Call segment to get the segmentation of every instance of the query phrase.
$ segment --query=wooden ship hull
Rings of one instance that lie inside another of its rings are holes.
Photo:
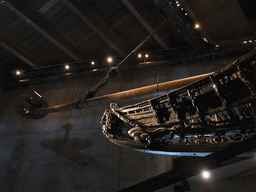
[[[252,51],[228,65],[224,68],[201,80],[163,95],[132,105],[121,107],[114,103],[110,104],[110,109],[106,109],[101,120],[103,134],[112,142],[119,145],[130,147],[141,151],[155,153],[175,155],[194,155],[196,156],[205,155],[233,144],[244,140],[256,134],[256,48]]]

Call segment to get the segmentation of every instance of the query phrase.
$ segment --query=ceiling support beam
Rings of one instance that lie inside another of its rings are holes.
[[[43,19],[41,15],[35,11],[27,4],[21,0],[8,0],[4,2],[5,6],[6,6],[34,28],[55,45],[72,58],[77,61],[81,61],[84,57],[82,53],[77,49],[75,45],[74,45],[70,42],[53,27]]]
[[[112,48],[120,55],[124,55],[128,54],[131,49],[128,47],[126,42],[114,31],[113,27],[109,25],[98,16],[94,11],[90,10],[90,6],[89,6],[84,2],[80,1],[68,0],[62,0],[63,4],[64,3],[85,23],[96,33]]]
[[[146,29],[150,34],[152,33],[157,26],[153,26],[153,24],[149,21],[152,19],[150,15],[145,15],[146,12],[142,13],[142,12],[136,5],[136,3],[132,2],[130,1],[132,0],[121,0],[124,4],[133,14]],[[158,33],[157,33],[153,35],[153,38],[159,43],[162,48],[167,49],[169,48],[165,40],[158,35]]]
[[[11,35],[6,33],[1,30],[0,31],[0,46],[2,46],[2,47],[10,52],[21,60],[28,64],[29,66],[34,67],[38,67],[42,66],[42,61],[43,59],[38,55],[41,55],[27,46],[22,42],[17,39]]]

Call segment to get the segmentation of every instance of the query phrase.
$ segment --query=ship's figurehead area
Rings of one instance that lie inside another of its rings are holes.
[[[105,111],[101,120],[103,134],[111,141],[116,144],[152,152],[165,152],[170,154],[183,153],[189,153],[194,154],[210,152],[223,148],[230,144],[242,141],[256,134],[256,51],[254,50],[220,70],[205,78],[194,83],[157,97],[137,104],[121,107],[114,103]]]

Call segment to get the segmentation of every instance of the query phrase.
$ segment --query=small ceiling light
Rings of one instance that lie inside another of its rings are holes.
[[[92,60],[91,65],[94,65],[96,63],[93,61]]]
[[[143,56],[140,54],[138,54],[138,58],[141,58]]]
[[[252,41],[253,40],[249,40],[250,44]]]
[[[145,54],[145,58],[148,58],[150,56],[147,54]]]
[[[16,72],[16,75],[20,75],[21,73],[18,69]]]
[[[180,9],[183,10],[183,8]]]
[[[246,41],[242,42],[246,44],[248,42]]]
[[[209,179],[210,177],[210,172],[208,171],[203,171],[201,174],[204,179]]]
[[[195,26],[196,29],[200,28],[200,26],[201,25],[197,24]]]
[[[65,69],[69,69],[70,68],[69,65],[65,65]]]
[[[108,57],[107,61],[110,63],[113,61],[112,57]]]
[[[181,4],[177,4],[178,8],[180,5]]]
[[[188,15],[188,13],[185,13],[185,15]]]

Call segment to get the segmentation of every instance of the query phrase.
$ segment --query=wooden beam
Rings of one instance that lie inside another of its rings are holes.
[[[98,16],[95,12],[91,10],[90,6],[88,5],[83,1],[66,0],[62,0],[62,2],[66,4],[75,14],[95,32],[111,47],[120,55],[124,55],[128,54],[131,49],[129,47],[125,41],[114,31],[113,27],[109,25]]]
[[[147,14],[141,10],[140,10],[136,4],[136,2],[129,0],[121,0],[125,5],[133,14],[139,21],[147,30],[150,34],[152,33],[157,26],[154,26],[151,21],[153,19],[151,15]],[[160,44],[162,48],[167,49],[169,48],[166,42],[163,38],[158,35],[159,32],[153,35],[153,36],[156,41]]]
[[[70,42],[62,35],[52,26],[42,18],[42,17],[39,13],[35,11],[27,4],[21,0],[8,0],[4,2],[5,6],[6,6],[15,13],[21,18],[23,19],[34,28],[49,40],[55,45],[72,58],[77,61],[81,61],[84,58],[82,53],[77,48],[77,47]]]
[[[21,60],[23,61],[32,67],[37,67],[42,66],[43,62],[41,57],[40,59],[40,54],[33,50],[22,42],[10,34],[5,33],[5,32],[0,29],[0,44],[2,47],[10,52]]]

